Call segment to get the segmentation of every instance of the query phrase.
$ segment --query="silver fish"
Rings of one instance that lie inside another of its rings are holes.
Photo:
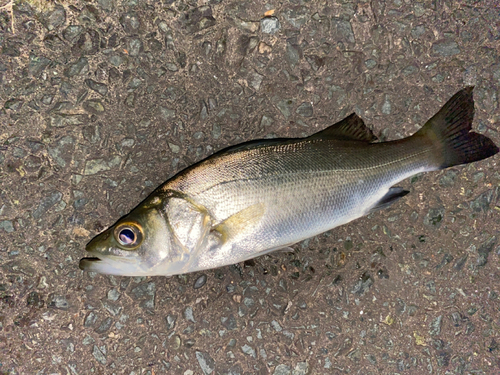
[[[250,142],[226,149],[184,170],[159,187],[137,207],[111,227],[94,238],[86,247],[90,257],[80,260],[80,269],[107,274],[134,276],[173,275],[214,268],[247,260],[283,248],[346,223],[390,205],[408,193],[394,184],[418,173],[432,171],[485,159],[497,153],[499,149],[489,138],[471,131],[474,109],[471,86],[457,93],[414,135],[400,140],[377,143],[373,134],[355,113],[318,133],[306,138],[262,140]]]

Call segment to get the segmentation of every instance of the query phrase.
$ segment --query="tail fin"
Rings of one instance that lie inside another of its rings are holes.
[[[467,87],[454,95],[415,135],[429,139],[434,143],[439,153],[438,168],[443,169],[451,166],[469,163],[487,158],[494,155],[499,152],[499,148],[487,137],[474,132],[470,132],[474,114],[473,87]]]

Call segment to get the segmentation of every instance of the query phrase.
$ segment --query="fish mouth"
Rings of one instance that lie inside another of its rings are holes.
[[[91,265],[97,263],[102,262],[102,259],[101,259],[97,257],[89,257],[85,258],[82,258],[79,263],[79,268],[82,270],[88,270]]]

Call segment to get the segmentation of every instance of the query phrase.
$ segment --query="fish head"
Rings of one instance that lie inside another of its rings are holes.
[[[186,262],[185,257],[179,256],[180,251],[176,244],[170,227],[162,214],[161,199],[153,197],[149,202],[144,202],[109,228],[92,239],[85,247],[89,257],[80,259],[79,269],[105,274],[128,276],[146,276],[176,274]]]

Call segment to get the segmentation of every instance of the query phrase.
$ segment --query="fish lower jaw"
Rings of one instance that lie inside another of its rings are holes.
[[[85,257],[87,258],[82,258],[79,263],[79,267],[81,270],[88,271],[93,271],[94,266],[102,262],[102,259],[101,259],[97,257]]]
[[[150,272],[149,269],[144,269],[132,259],[116,259],[105,256],[99,257],[95,256],[82,258],[79,263],[79,268],[84,271],[93,272],[110,275],[121,276],[149,276]],[[94,255],[93,253],[88,255]]]

